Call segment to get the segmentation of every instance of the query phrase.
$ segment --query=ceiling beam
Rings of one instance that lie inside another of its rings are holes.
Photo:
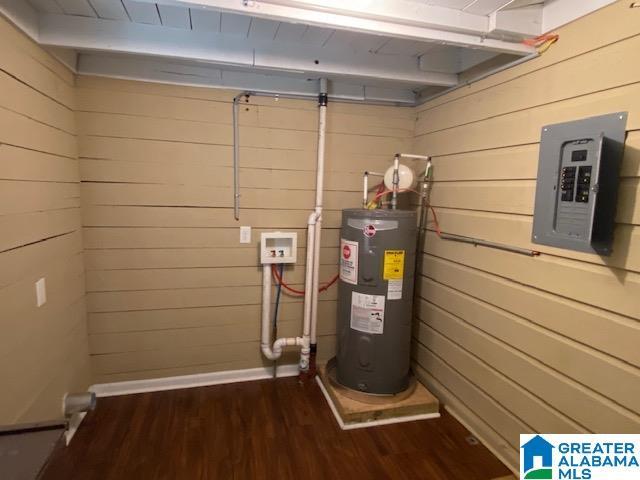
[[[361,0],[340,1],[334,0],[299,0],[283,1],[282,5],[276,0],[259,1],[251,0],[229,2],[229,0],[139,0],[145,2],[189,7],[212,8],[224,11],[285,22],[303,23],[309,25],[388,37],[430,42],[435,42],[458,46],[478,48],[504,53],[526,55],[533,52],[533,48],[520,43],[489,38],[490,31],[489,17],[470,14],[457,10],[431,6],[408,0],[365,1]]]
[[[37,41],[39,35],[38,28],[38,14],[28,2],[17,2],[14,0],[0,0],[0,14],[4,15],[9,20],[33,40]]]
[[[319,92],[317,82],[300,77],[277,75],[238,70],[226,70],[210,65],[200,65],[158,58],[127,55],[93,54],[84,53],[79,56],[78,74],[93,75],[172,84],[221,88],[259,92],[277,92],[282,94],[305,95],[315,95]],[[402,105],[415,105],[415,93],[409,89],[380,87],[335,81],[330,81],[328,94],[334,99],[374,103],[381,102]]]
[[[495,11],[489,17],[491,35],[498,36],[505,38],[518,39],[536,37],[542,33],[542,20],[544,8],[542,4],[535,4],[522,7]]]
[[[556,0],[545,5],[543,10],[542,29],[543,33],[547,33],[560,27],[574,20],[615,2],[617,0],[582,0],[579,2],[572,0]]]
[[[264,41],[254,46],[249,39],[216,33],[112,21],[85,17],[49,14],[44,14],[40,16],[39,40],[42,45],[88,50],[147,55],[183,59],[221,65],[229,65],[288,72],[303,73],[313,77],[330,76],[405,83],[412,86],[421,85],[453,86],[457,84],[457,75],[449,73],[427,72],[420,70],[416,58],[378,55],[370,53],[358,53],[345,49],[336,48],[332,49],[299,45],[288,46],[284,44],[276,45]]]

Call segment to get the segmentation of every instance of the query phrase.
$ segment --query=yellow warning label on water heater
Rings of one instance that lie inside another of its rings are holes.
[[[383,278],[385,280],[393,280],[402,279],[404,274],[404,268],[405,250],[385,250],[384,255]]]

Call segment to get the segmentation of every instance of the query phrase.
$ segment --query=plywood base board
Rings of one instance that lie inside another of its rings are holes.
[[[440,417],[438,400],[422,385],[418,382],[412,394],[401,400],[391,400],[386,404],[379,402],[375,404],[360,402],[349,396],[346,396],[328,380],[324,367],[319,367],[319,375],[316,379],[340,427],[345,430],[434,418]]]

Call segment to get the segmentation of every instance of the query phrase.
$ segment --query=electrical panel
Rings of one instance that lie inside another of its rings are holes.
[[[627,113],[620,112],[570,122],[546,126],[542,128],[532,238],[533,243],[605,255],[611,255],[618,185],[618,175],[624,147]]]
[[[296,263],[297,247],[297,232],[265,232],[261,234],[260,251],[261,264],[271,264],[292,263]]]

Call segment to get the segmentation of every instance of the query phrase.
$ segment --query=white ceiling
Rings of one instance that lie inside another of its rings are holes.
[[[78,52],[77,69],[85,73],[214,86],[266,90],[265,85],[284,92],[303,93],[317,88],[312,81],[324,76],[332,81],[334,95],[339,96],[411,103],[420,89],[444,89],[457,85],[458,74],[490,60],[493,66],[530,54],[533,50],[519,42],[522,38],[541,33],[543,11],[547,2],[530,0],[289,0],[28,0],[19,8],[14,0],[0,0],[0,9],[44,45]]]

